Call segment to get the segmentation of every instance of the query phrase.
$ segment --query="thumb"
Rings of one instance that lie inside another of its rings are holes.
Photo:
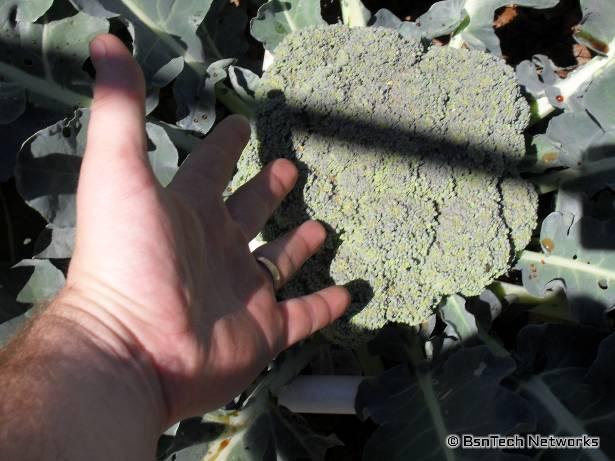
[[[90,43],[90,51],[96,72],[96,80],[87,135],[87,142],[80,176],[79,191],[79,200],[86,201],[102,189],[110,189],[122,195],[134,188],[150,182],[153,178],[147,156],[144,113],[145,86],[142,71],[122,42],[114,35],[106,34],[97,37]]]

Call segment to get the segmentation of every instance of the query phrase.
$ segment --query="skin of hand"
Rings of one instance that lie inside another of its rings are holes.
[[[346,289],[336,286],[303,297],[277,302],[269,274],[255,259],[255,254],[267,257],[277,265],[285,282],[324,242],[325,230],[318,222],[309,221],[251,254],[248,244],[294,184],[298,174],[292,162],[280,159],[268,165],[226,201],[221,197],[250,134],[249,124],[243,117],[231,116],[220,123],[184,162],[171,183],[165,189],[158,184],[147,157],[147,141],[144,128],[144,82],[141,70],[121,41],[111,35],[101,35],[92,42],[90,51],[97,75],[85,153],[81,169],[77,197],[77,229],[75,249],[68,273],[66,286],[25,335],[44,336],[44,322],[71,326],[62,332],[69,370],[77,359],[87,363],[104,363],[104,369],[118,367],[120,379],[112,380],[113,372],[101,372],[98,387],[107,379],[127,385],[134,376],[134,389],[152,397],[145,406],[160,431],[177,420],[220,407],[243,390],[276,354],[338,318],[351,302]],[[85,395],[83,405],[96,405],[97,395]],[[57,383],[70,382],[58,369],[53,371]],[[122,389],[108,389],[110,398]],[[31,353],[28,360],[36,360],[37,354]],[[16,363],[14,369],[28,369]]]

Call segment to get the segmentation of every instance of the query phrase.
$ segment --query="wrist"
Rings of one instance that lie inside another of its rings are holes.
[[[156,369],[150,356],[140,345],[127,326],[113,314],[114,307],[119,301],[106,296],[98,290],[81,289],[73,285],[67,285],[56,298],[40,315],[39,323],[47,332],[49,346],[53,349],[60,343],[61,354],[73,359],[81,367],[86,363],[95,369],[94,374],[104,375],[103,381],[110,388],[102,390],[105,395],[115,392],[118,399],[133,407],[130,413],[135,415],[138,421],[149,421],[157,436],[170,424],[165,398]]]
[[[48,307],[38,314],[8,346],[0,352],[0,388],[12,398],[0,401],[0,459],[44,460],[61,459],[118,460],[153,459],[157,440],[166,423],[163,403],[156,379],[149,368],[148,361],[129,344],[115,337],[96,312],[99,308],[94,300],[79,296],[70,290],[64,290]]]

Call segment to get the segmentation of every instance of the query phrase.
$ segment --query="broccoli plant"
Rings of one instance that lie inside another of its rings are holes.
[[[578,0],[579,15],[569,35],[592,55],[586,64],[561,69],[545,55],[535,55],[513,70],[504,63],[501,52],[511,45],[492,27],[506,0],[446,0],[431,2],[391,2],[401,17],[383,8],[384,2],[297,0],[157,0],[154,5],[144,0],[6,0],[0,4],[0,133],[4,147],[0,163],[0,231],[6,247],[0,267],[0,317],[0,343],[5,343],[36,310],[29,308],[51,298],[62,286],[75,239],[75,192],[89,114],[93,69],[88,60],[87,43],[96,34],[109,31],[121,37],[143,68],[146,80],[148,156],[161,184],[169,183],[179,164],[222,115],[235,111],[251,117],[254,133],[226,195],[250,178],[264,163],[280,156],[294,161],[301,173],[298,185],[264,229],[260,240],[270,240],[309,217],[323,221],[331,231],[324,248],[279,295],[293,296],[334,283],[345,284],[353,294],[353,305],[343,319],[320,335],[277,358],[250,388],[222,410],[175,425],[160,442],[158,458],[183,461],[195,459],[324,459],[326,449],[340,450],[338,439],[352,445],[357,428],[366,434],[360,452],[332,459],[469,459],[475,453],[499,459],[526,459],[528,453],[452,451],[444,445],[446,433],[487,434],[491,432],[603,436],[599,449],[570,456],[612,460],[615,449],[608,436],[615,421],[612,396],[614,339],[611,313],[615,304],[614,199],[613,189],[615,9],[611,0]],[[358,413],[379,425],[375,431],[347,418],[340,423],[316,418],[319,434],[279,404],[300,413]],[[556,15],[557,0],[519,0],[510,10],[544,18]],[[552,454],[538,449],[535,457],[551,459]],[[284,385],[303,369],[300,380]]]
[[[516,82],[513,69],[489,54],[438,47],[425,48],[420,41],[404,39],[394,30],[376,27],[351,29],[340,25],[303,29],[286,37],[275,49],[275,60],[256,88],[255,136],[239,163],[235,188],[251,177],[265,163],[281,156],[295,161],[301,173],[300,185],[286,200],[265,232],[267,238],[275,237],[309,218],[321,220],[332,229],[326,250],[306,265],[301,275],[284,290],[282,296],[295,296],[334,283],[349,284],[356,300],[349,312],[325,333],[338,343],[350,345],[377,331],[389,321],[416,325],[429,318],[444,296],[460,293],[469,297],[480,294],[486,285],[508,270],[516,252],[526,247],[536,223],[537,195],[533,186],[518,177],[516,166],[525,152],[524,130],[529,122],[529,110]]]

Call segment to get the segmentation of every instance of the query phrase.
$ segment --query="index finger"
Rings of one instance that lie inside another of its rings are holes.
[[[245,117],[238,115],[231,115],[223,120],[195,149],[182,164],[170,185],[174,189],[179,189],[190,195],[199,193],[205,184],[217,193],[221,194],[231,179],[237,162],[250,137],[250,126],[248,121]]]

